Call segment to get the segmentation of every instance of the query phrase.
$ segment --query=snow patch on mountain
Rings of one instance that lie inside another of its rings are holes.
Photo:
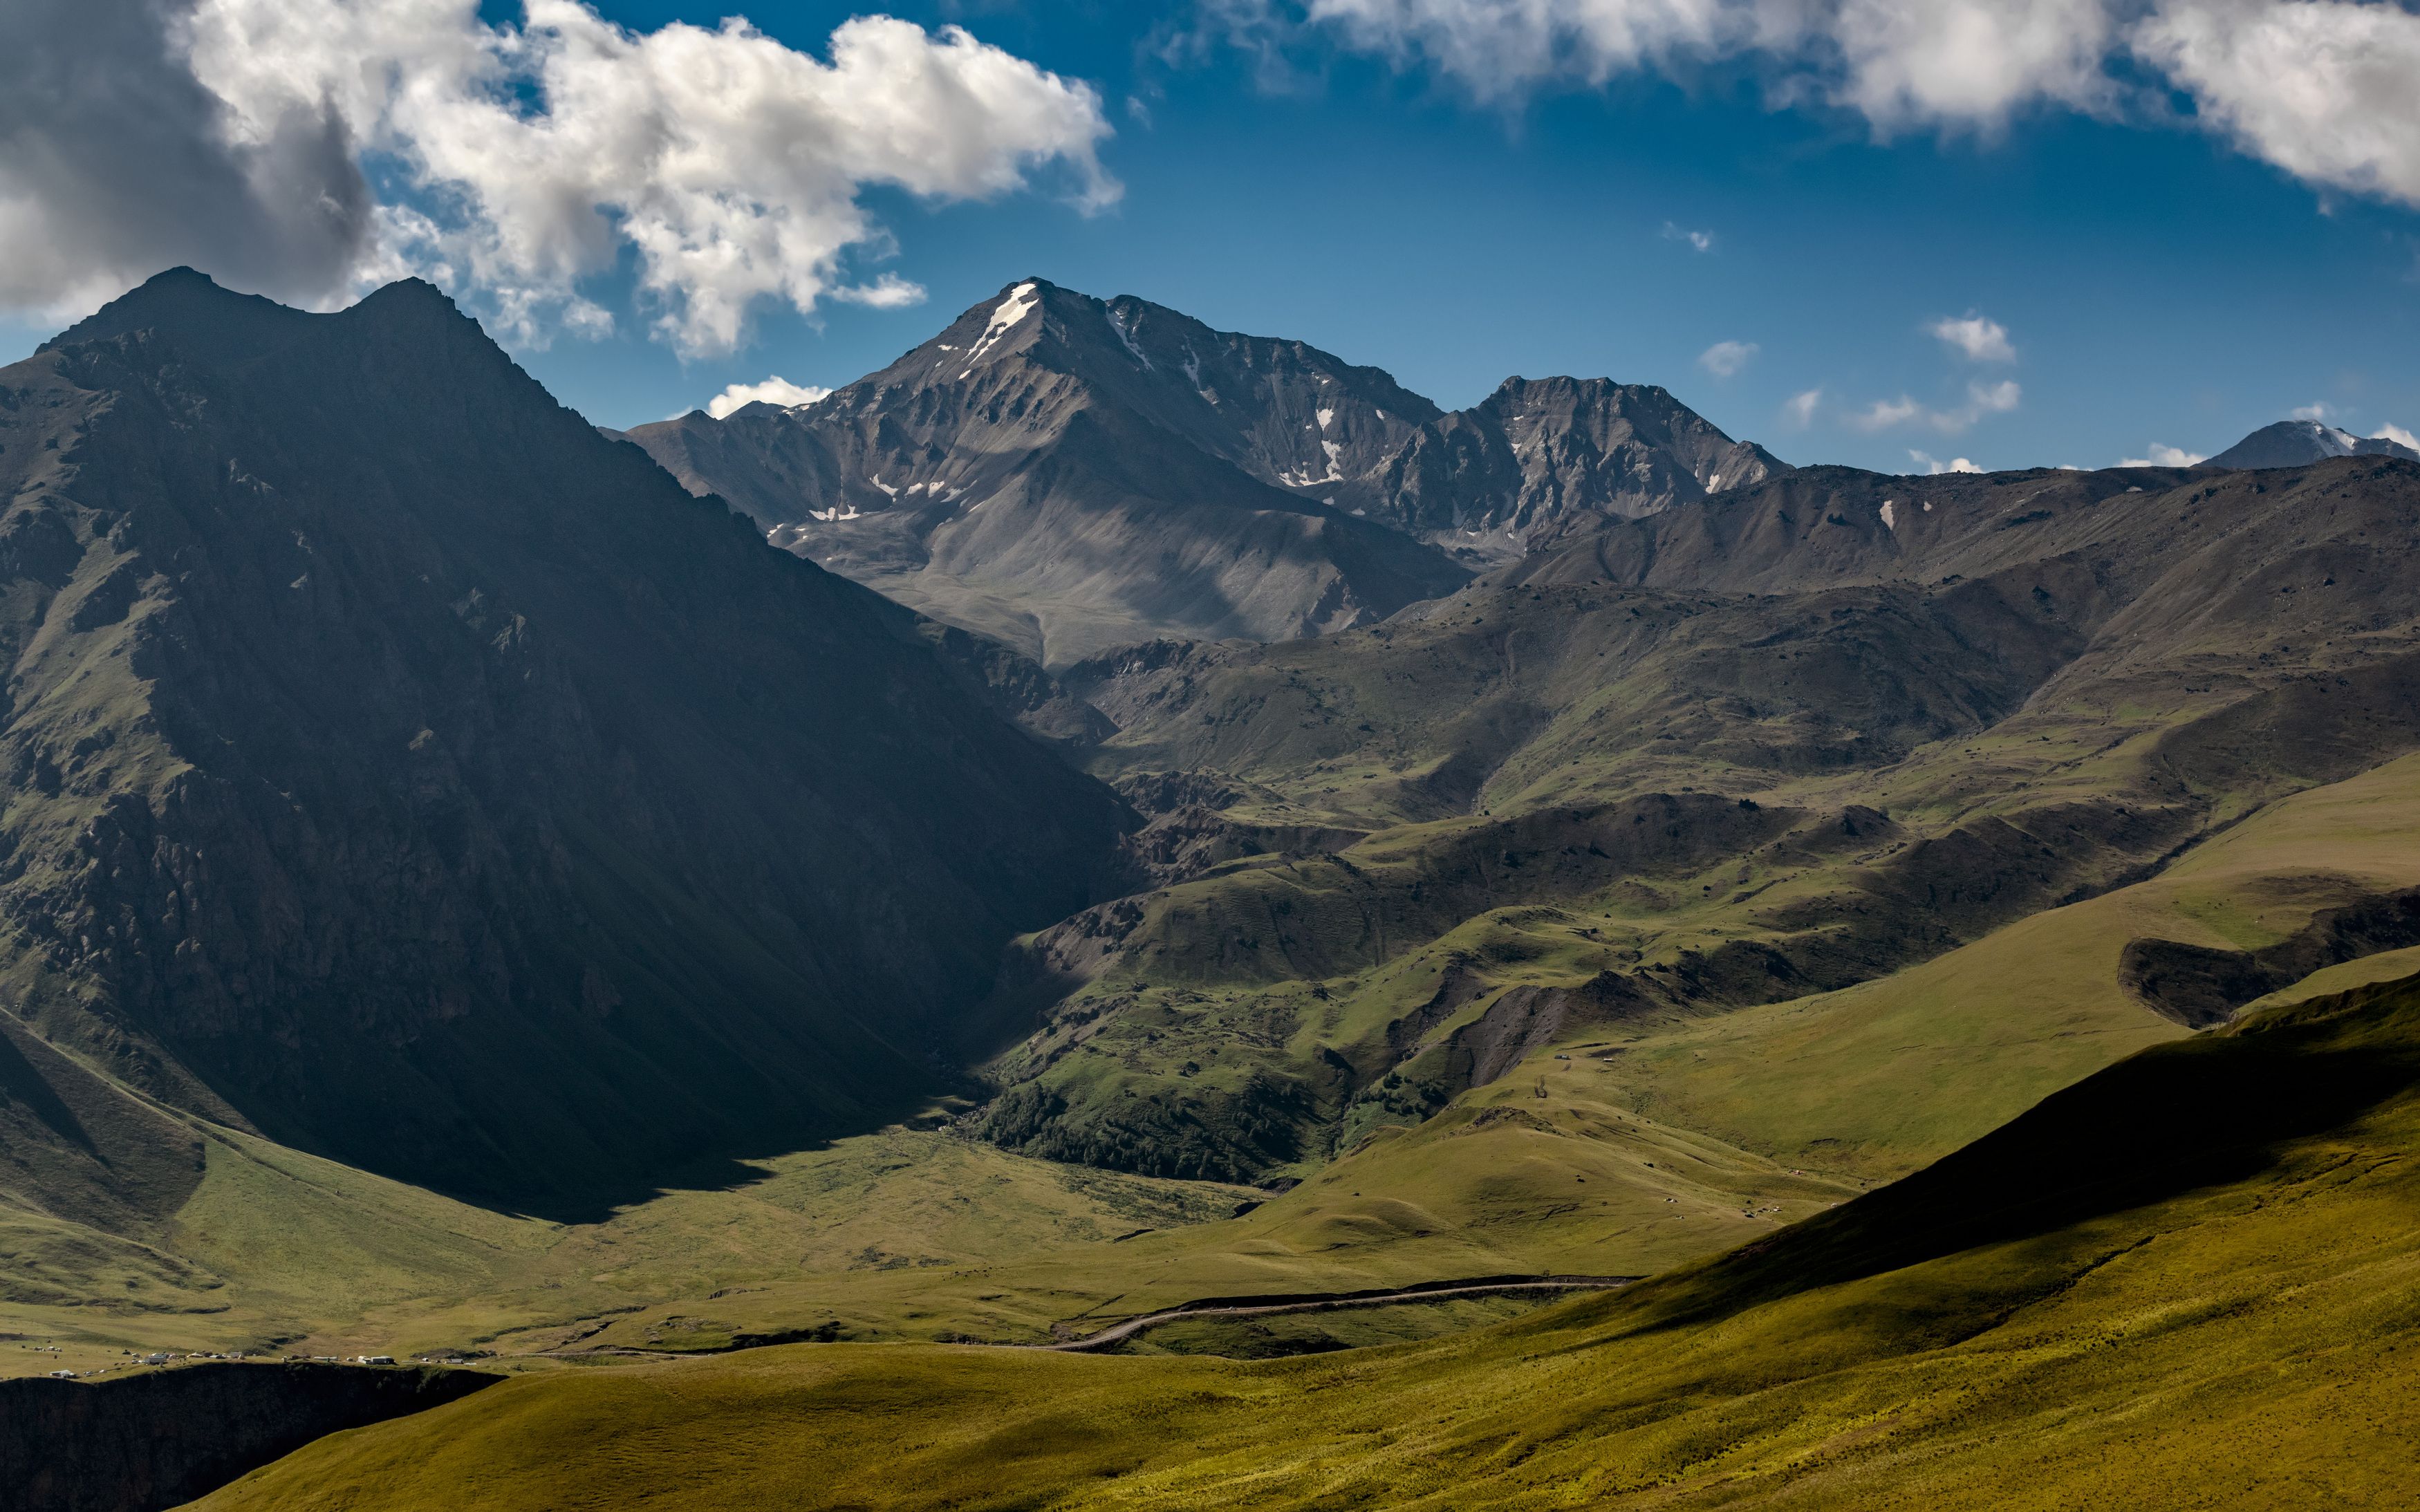
[[[959,375],[961,379],[970,376],[972,364],[1026,317],[1040,302],[1033,298],[1037,285],[1032,282],[1017,285],[995,310],[982,337],[969,354],[966,370]]]

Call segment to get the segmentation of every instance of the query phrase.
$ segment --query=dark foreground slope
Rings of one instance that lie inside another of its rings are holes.
[[[520,1199],[640,1180],[668,1160],[854,1124],[934,1084],[955,1010],[983,992],[999,943],[1084,903],[1121,823],[1115,800],[985,709],[895,609],[784,552],[555,403],[432,287],[408,282],[333,316],[302,314],[167,273],[0,374],[0,649],[11,668],[0,740],[1,916],[0,1187],[20,1203],[91,1222],[170,1211],[195,1176],[199,1144],[163,1108],[193,1111],[413,1182]]]
[[[1630,1289],[1431,1344],[1268,1365],[932,1349],[799,1348],[703,1365],[523,1379],[439,1412],[312,1446],[205,1503],[214,1509],[422,1506],[770,1506],[1331,1507],[2320,1507],[2408,1505],[2420,1411],[2420,982],[2407,980],[2302,1005],[2121,1061],[1924,1172],[1713,1261]]]
[[[8,1487],[13,1512],[149,1512],[184,1504],[320,1437],[460,1399],[503,1379],[481,1371],[428,1367],[372,1368],[302,1362],[274,1364],[203,1364],[89,1382],[29,1379],[0,1381],[0,1484]]]

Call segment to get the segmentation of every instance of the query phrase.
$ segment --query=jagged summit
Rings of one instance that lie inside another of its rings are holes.
[[[2208,460],[2210,466],[2235,469],[2258,469],[2304,466],[2335,457],[2350,455],[2381,455],[2420,461],[2420,453],[2384,437],[2362,438],[2313,419],[2297,419],[2279,422],[2255,431],[2234,445]]]
[[[1350,627],[1442,593],[1576,520],[1642,515],[1788,471],[1761,448],[1733,440],[1658,387],[1575,378],[1511,379],[1478,408],[1450,415],[1376,368],[1354,364],[1301,341],[1218,331],[1178,311],[1126,294],[1104,301],[1033,276],[1009,283],[887,367],[807,408],[751,405],[717,422],[700,411],[629,433],[693,492],[720,494],[784,546],[938,617],[997,636],[1061,666],[1123,644],[1162,638],[1279,640]]]
[[[1159,635],[1276,640],[1348,627],[1459,586],[1470,574],[1440,551],[1320,496],[1349,440],[1410,432],[1421,404],[1373,369],[1357,369],[1304,344],[1221,333],[1142,300],[1098,301],[1036,278],[1013,283],[885,368],[805,409],[752,406],[717,422],[698,412],[629,433],[693,492],[717,494],[755,519],[774,541],[936,617],[992,635],[1057,665]]]

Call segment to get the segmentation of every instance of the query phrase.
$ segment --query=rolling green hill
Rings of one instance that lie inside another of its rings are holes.
[[[1705,1034],[1753,1041],[1780,1004],[1886,978],[2014,922],[2147,877],[2278,798],[2357,774],[2420,746],[2420,595],[2398,564],[2420,538],[2420,465],[2350,457],[2311,469],[2262,473],[2048,472],[1915,480],[1815,468],[1639,519],[1602,522],[1462,593],[1366,630],[1278,645],[1156,643],[1071,669],[1066,680],[1121,727],[1089,759],[1155,815],[1143,837],[1169,836],[1168,887],[1092,909],[1033,938],[1012,1008],[1038,1013],[1037,1033],[993,1062],[1004,1088],[986,1127],[1011,1149],[1162,1175],[1298,1176],[1380,1122],[1417,1120],[1582,1023],[1680,1021],[1756,1010]],[[2315,967],[2292,948],[2242,994],[2184,985],[2214,962],[2172,951],[2128,967],[2146,989],[2122,1010],[2203,1024]],[[2400,918],[2354,954],[2412,943]],[[2158,1026],[2138,1021],[2107,1042],[2129,1047]],[[1259,836],[1290,851],[1240,856]]]
[[[1985,1507],[2402,1504],[2420,1432],[2420,1242],[2412,1153],[2420,1135],[2420,984],[2408,980],[2267,1011],[2221,1032],[2136,1053],[1915,1176],[1703,1263],[1637,1287],[1432,1342],[1258,1365],[1211,1360],[1087,1358],[970,1349],[817,1348],[510,1381],[464,1404],[323,1441],[205,1501],[209,1508],[825,1505],[1078,1508],[1198,1505]]]

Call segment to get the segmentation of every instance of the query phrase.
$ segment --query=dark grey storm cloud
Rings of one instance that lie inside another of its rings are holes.
[[[230,145],[223,127],[223,105],[194,75],[172,43],[178,8],[146,0],[0,0],[0,306],[52,311],[94,302],[167,266],[188,263],[231,285],[309,302],[340,293],[370,240],[376,202],[353,157],[344,126],[332,109],[290,113],[262,144]]]

